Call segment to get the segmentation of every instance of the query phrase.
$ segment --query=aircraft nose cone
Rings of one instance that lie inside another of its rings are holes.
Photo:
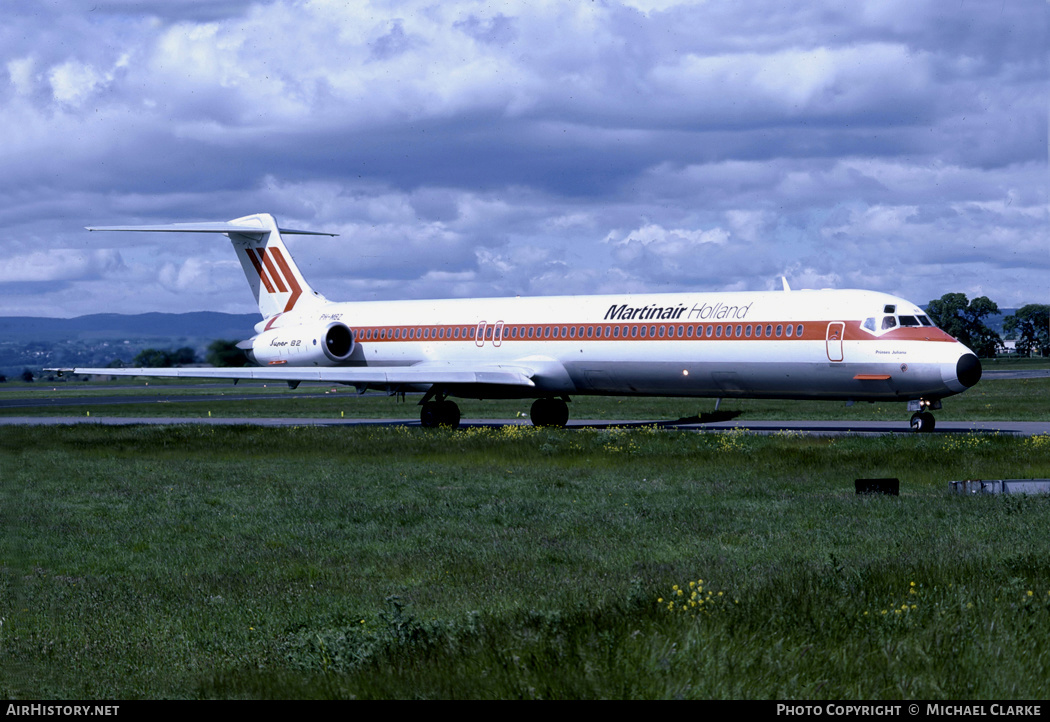
[[[967,388],[974,387],[982,377],[982,366],[977,356],[971,353],[968,353],[961,356],[958,360],[956,366],[956,376],[959,382]]]

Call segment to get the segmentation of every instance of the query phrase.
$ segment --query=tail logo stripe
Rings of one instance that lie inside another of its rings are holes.
[[[288,290],[282,281],[281,276],[275,267],[269,256],[266,252],[267,248],[261,248],[257,251],[270,275],[279,293],[284,293]],[[275,248],[272,252],[276,252]]]
[[[291,293],[282,312],[291,311],[302,294],[302,289],[295,275],[280,249],[276,247],[255,249],[251,248],[245,249],[248,257],[256,271],[267,293],[271,294],[280,293]]]
[[[301,287],[298,283],[292,271],[279,248],[272,248],[271,254],[283,273],[285,278],[291,289],[291,294],[285,308],[285,312],[291,311],[302,293]]]
[[[246,255],[254,267],[267,293],[273,294],[275,291],[267,275],[260,262],[256,257],[252,248],[248,248],[246,251]]]

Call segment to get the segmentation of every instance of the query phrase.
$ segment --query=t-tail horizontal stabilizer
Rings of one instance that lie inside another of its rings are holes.
[[[264,318],[291,311],[299,304],[325,303],[325,299],[310,287],[295,264],[282,239],[281,234],[337,236],[333,233],[281,228],[272,214],[256,214],[228,221],[216,221],[151,225],[117,226],[88,226],[88,231],[121,231],[189,233],[223,233],[230,238],[258,304],[260,312]]]

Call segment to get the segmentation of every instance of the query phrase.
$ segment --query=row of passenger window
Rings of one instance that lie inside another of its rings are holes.
[[[457,340],[464,339],[468,340],[476,338],[477,327],[467,327],[437,328],[423,327],[365,328],[358,331],[357,338],[362,341],[377,340]]]
[[[480,324],[467,327],[414,327],[366,328],[359,331],[358,340],[474,340],[478,342],[496,340],[559,339],[684,338],[790,338],[803,336],[804,324],[778,324],[723,324],[641,325],[637,324],[615,325],[557,326],[551,325],[533,326]]]

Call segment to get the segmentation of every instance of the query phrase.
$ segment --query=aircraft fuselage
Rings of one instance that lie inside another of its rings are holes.
[[[872,291],[808,291],[699,293],[325,303],[272,318],[256,327],[271,345],[255,355],[260,364],[290,366],[416,366],[420,364],[521,364],[535,370],[535,388],[448,385],[452,395],[478,397],[590,394],[869,400],[939,399],[965,390],[979,379],[979,363],[968,348],[928,322],[923,311],[904,299]],[[355,343],[351,354],[338,362],[306,353],[318,343],[319,332],[335,323],[348,327]]]

